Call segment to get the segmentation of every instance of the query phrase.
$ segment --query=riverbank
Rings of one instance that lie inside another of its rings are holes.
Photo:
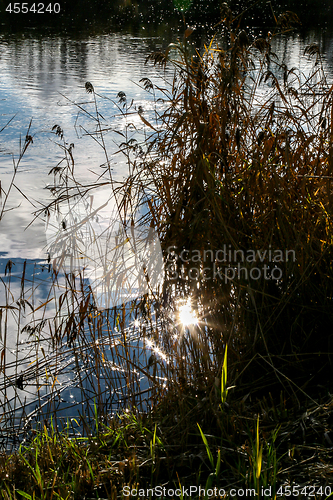
[[[332,492],[332,434],[330,430],[333,413],[332,398],[316,403],[309,399],[300,406],[281,391],[280,403],[265,398],[255,401],[252,395],[237,401],[233,396],[229,403],[222,404],[217,392],[206,394],[200,398],[185,390],[178,399],[169,400],[147,415],[128,413],[99,426],[100,432],[84,439],[70,437],[70,428],[60,434],[48,426],[23,446],[17,454],[0,456],[0,477],[1,499],[50,499],[55,498],[79,500],[83,498],[138,499],[159,498],[163,499],[190,498],[194,500],[201,498],[240,498],[244,496],[266,499],[287,498],[290,494],[318,499],[327,499]]]

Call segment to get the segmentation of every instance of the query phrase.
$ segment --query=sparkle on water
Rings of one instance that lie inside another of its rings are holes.
[[[192,308],[190,299],[188,299],[186,303],[179,306],[178,309],[179,318],[180,322],[184,327],[198,323],[198,319],[195,312]]]

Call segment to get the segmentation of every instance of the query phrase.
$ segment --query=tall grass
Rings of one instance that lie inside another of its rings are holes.
[[[183,40],[169,46],[164,53],[155,53],[149,58],[156,64],[173,64],[178,72],[167,97],[168,107],[159,117],[143,160],[135,160],[135,172],[131,178],[132,188],[142,189],[150,210],[147,217],[156,225],[169,260],[169,271],[165,283],[165,294],[172,295],[177,287],[192,296],[201,316],[209,326],[203,337],[213,345],[215,372],[222,366],[224,346],[228,342],[231,359],[239,364],[239,370],[253,381],[270,371],[277,382],[288,383],[279,370],[287,376],[301,376],[318,368],[328,373],[330,369],[332,310],[331,246],[332,212],[332,88],[327,81],[319,48],[314,44],[306,48],[305,55],[313,69],[307,76],[279,62],[272,50],[273,32],[265,38],[253,39],[232,24],[232,13],[225,6],[223,27],[202,53],[191,54],[191,29],[186,30]],[[296,19],[290,12],[275,20],[286,28]],[[154,85],[147,79],[143,83],[150,92]],[[243,370],[247,363],[251,363],[250,370]],[[238,384],[245,379],[239,374]]]

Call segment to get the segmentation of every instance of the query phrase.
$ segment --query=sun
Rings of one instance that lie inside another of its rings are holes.
[[[196,315],[195,311],[192,310],[190,298],[188,301],[184,304],[178,307],[178,313],[180,322],[184,327],[187,326],[193,325],[198,323],[198,319]]]

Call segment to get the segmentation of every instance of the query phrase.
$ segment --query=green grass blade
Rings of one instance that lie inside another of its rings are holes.
[[[208,442],[205,435],[204,434],[199,424],[197,424],[203,441],[206,449],[207,455],[211,464],[211,465],[214,470],[214,460],[211,452],[209,446]]]
[[[225,351],[223,365],[222,369],[221,382],[221,401],[223,405],[226,401],[228,392],[227,387],[227,346],[226,344]]]
[[[20,490],[16,490],[16,493],[20,494],[20,495],[29,500],[32,500],[32,496]]]

